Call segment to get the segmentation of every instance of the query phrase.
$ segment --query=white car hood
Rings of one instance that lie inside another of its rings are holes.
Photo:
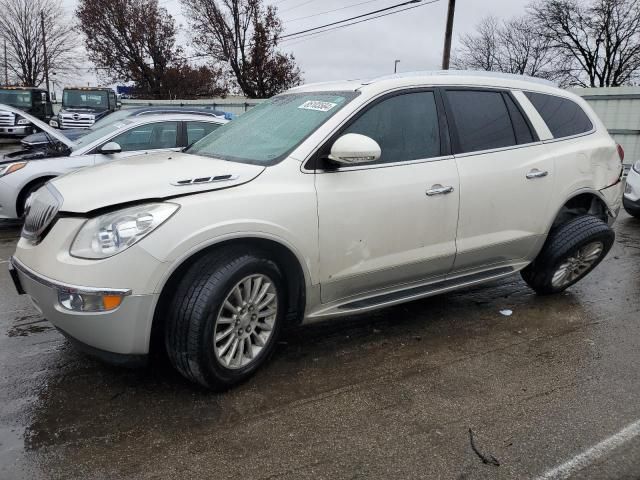
[[[64,200],[60,212],[83,213],[115,205],[144,200],[158,200],[207,191],[217,190],[240,185],[251,181],[263,172],[265,167],[261,166],[227,161],[183,153],[166,152],[162,154],[146,154],[129,157],[90,168],[78,170],[70,174],[53,179],[51,183],[59,192]]]
[[[76,146],[76,144],[58,131],[40,120],[27,113],[26,112],[4,104],[0,104],[0,110],[9,111],[24,118],[28,120],[37,127],[41,130],[45,132],[52,137],[56,139],[68,147],[72,148]]]

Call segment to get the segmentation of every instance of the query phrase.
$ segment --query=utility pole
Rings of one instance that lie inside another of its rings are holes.
[[[395,60],[394,65],[394,74],[397,73],[397,67],[400,62],[400,60]]]
[[[5,37],[4,42],[4,67],[5,85],[7,86],[9,85],[8,76],[8,69],[7,48],[7,42]]]
[[[447,21],[446,26],[444,48],[443,52],[442,65],[442,70],[448,70],[449,68],[451,47],[452,34],[455,9],[455,0],[449,0],[447,16]]]
[[[47,96],[50,101],[49,79],[48,72],[48,60],[46,46],[45,26],[44,15],[44,11],[41,11],[41,19],[42,39],[43,43],[44,61],[44,69],[46,86]]]

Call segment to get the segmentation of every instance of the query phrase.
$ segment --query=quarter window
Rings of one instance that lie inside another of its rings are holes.
[[[118,143],[121,147],[123,152],[130,151],[177,148],[177,122],[159,122],[150,124],[137,126],[115,137],[112,141]]]
[[[397,95],[384,100],[374,105],[367,110],[341,133],[355,133],[365,135],[373,139],[380,145],[382,153],[381,158],[377,161],[371,163],[388,163],[430,158],[440,156],[440,135],[435,97],[434,93],[430,91]]]
[[[593,129],[593,125],[589,118],[579,105],[568,99],[552,95],[530,92],[525,92],[525,94],[537,110],[547,125],[549,129],[555,138],[561,138],[587,132]]]
[[[463,153],[512,146],[518,143],[516,138],[507,107],[501,92],[495,91],[455,90],[448,90],[447,95],[448,101],[451,108],[457,132],[459,147],[457,153]]]

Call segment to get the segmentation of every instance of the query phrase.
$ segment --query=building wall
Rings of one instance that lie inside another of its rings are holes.
[[[569,89],[574,93],[584,98],[592,107],[613,137],[623,148],[625,152],[625,164],[631,164],[640,159],[640,87],[608,87],[606,88],[581,88]]]

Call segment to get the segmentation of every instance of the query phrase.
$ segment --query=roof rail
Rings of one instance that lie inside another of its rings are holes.
[[[420,71],[406,72],[382,76],[374,78],[365,82],[365,85],[384,80],[402,78],[421,76],[434,76],[438,75],[447,76],[469,76],[489,78],[499,78],[532,82],[552,86],[558,86],[555,83],[545,79],[524,75],[490,71],[456,70],[435,70],[431,71]]]

